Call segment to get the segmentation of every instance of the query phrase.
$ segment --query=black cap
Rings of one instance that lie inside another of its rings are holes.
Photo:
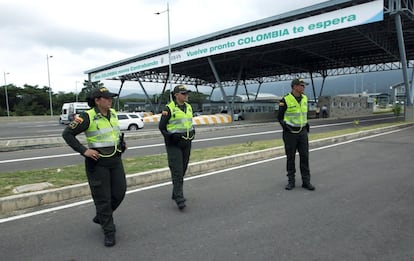
[[[187,88],[183,85],[178,85],[174,87],[173,94],[180,93],[187,93],[191,92],[191,90],[187,90]]]
[[[297,78],[293,80],[292,80],[291,84],[292,88],[294,85],[303,85],[305,86],[309,84],[306,82],[301,78]]]
[[[101,87],[99,88],[93,89],[91,92],[90,98],[93,99],[102,97],[106,98],[110,98],[118,96],[119,95],[115,93],[111,93],[106,87]]]

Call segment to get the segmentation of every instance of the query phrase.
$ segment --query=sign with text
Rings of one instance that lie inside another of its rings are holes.
[[[338,10],[282,24],[272,26],[209,42],[182,49],[171,53],[171,63],[173,64],[214,55],[260,46],[293,39],[361,25],[381,21],[383,20],[383,0],[377,0],[371,2]],[[168,53],[125,65],[92,74],[92,81],[97,81],[160,67],[168,65]]]

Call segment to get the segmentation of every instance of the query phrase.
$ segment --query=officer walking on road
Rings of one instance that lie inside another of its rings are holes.
[[[88,103],[91,108],[77,116],[64,130],[62,135],[67,144],[73,149],[85,157],[85,167],[89,185],[96,210],[96,215],[93,219],[93,222],[99,224],[103,230],[104,234],[104,245],[108,247],[115,245],[115,232],[116,230],[113,218],[113,213],[118,207],[124,199],[126,191],[126,184],[125,173],[121,157],[121,153],[127,148],[123,141],[123,137],[120,133],[119,123],[116,112],[112,107],[112,98],[118,95],[110,92],[107,88],[103,87],[92,90]],[[86,140],[89,148],[85,148],[75,136],[83,132],[86,134]]]
[[[315,190],[315,188],[310,182],[309,155],[309,144],[308,139],[309,125],[307,121],[308,106],[307,97],[304,93],[305,85],[309,85],[302,79],[294,79],[291,83],[292,92],[283,97],[279,104],[279,109],[278,120],[283,129],[283,139],[285,146],[285,151],[287,159],[287,171],[288,183],[285,188],[287,190],[292,190],[295,186],[295,172],[296,174],[295,157],[296,151],[299,151],[300,163],[300,168],[302,179],[302,187],[309,190]]]
[[[168,164],[171,172],[171,176],[173,185],[172,198],[176,203],[178,208],[182,210],[186,207],[183,189],[184,178],[189,162],[192,141],[195,136],[195,130],[192,123],[193,112],[191,106],[188,102],[188,94],[190,91],[183,85],[177,85],[173,91],[173,100],[164,108],[159,124],[159,129],[164,137],[168,159]]]

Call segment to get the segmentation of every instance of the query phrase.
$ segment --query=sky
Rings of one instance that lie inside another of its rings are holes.
[[[40,87],[49,86],[49,77],[53,93],[64,92],[80,92],[83,81],[88,78],[84,71],[168,46],[168,16],[166,12],[156,15],[154,13],[167,11],[167,1],[147,0],[0,0],[0,68],[5,83],[22,87],[26,84]],[[179,0],[170,0],[169,5],[170,31],[171,45],[180,42],[211,33],[322,2],[327,2],[323,0]],[[119,85],[111,81],[102,81],[112,90],[117,92]],[[138,87],[125,85],[125,89]]]

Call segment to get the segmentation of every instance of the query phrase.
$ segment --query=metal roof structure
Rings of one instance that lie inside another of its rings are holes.
[[[295,77],[309,78],[372,72],[405,69],[414,67],[414,0],[383,0],[384,6],[384,15],[382,21],[290,39],[244,49],[212,55],[172,64],[172,82],[176,84],[206,85],[211,87],[236,86],[239,82],[250,83],[258,83],[289,80]],[[227,29],[175,44],[150,52],[85,71],[91,81],[95,74],[142,60],[169,53],[169,46],[172,52],[237,35],[299,20],[366,3],[375,2],[375,0],[332,0],[308,7]],[[133,81],[144,82],[155,82],[168,84],[168,63],[156,68],[107,77],[104,79],[117,80],[121,81],[121,88],[124,81]],[[404,44],[398,41],[403,38]]]

